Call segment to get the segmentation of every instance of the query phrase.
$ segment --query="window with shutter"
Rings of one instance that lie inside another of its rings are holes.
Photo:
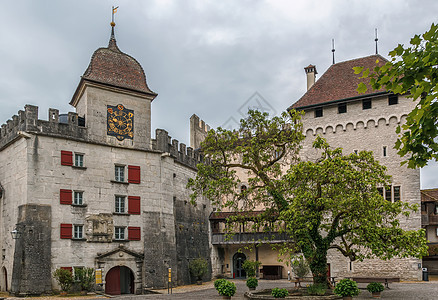
[[[128,182],[130,183],[134,183],[139,184],[140,182],[141,177],[140,174],[140,167],[138,166],[128,166]]]
[[[61,224],[60,227],[60,238],[63,239],[71,239],[72,237],[72,224]]]
[[[73,153],[70,151],[61,151],[61,165],[73,166]]]
[[[72,203],[72,190],[61,189],[60,192],[60,204],[64,204],[71,205]]]
[[[141,239],[140,231],[140,227],[128,227],[128,240],[137,240],[137,241]]]
[[[128,213],[131,214],[140,214],[140,197],[136,196],[128,196]]]

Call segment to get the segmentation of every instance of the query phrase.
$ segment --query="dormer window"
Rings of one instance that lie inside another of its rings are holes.
[[[316,108],[314,112],[315,116],[315,118],[322,117],[323,115],[323,109],[322,107],[320,108]]]

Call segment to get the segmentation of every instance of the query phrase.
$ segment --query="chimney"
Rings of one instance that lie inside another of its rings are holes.
[[[305,72],[306,72],[307,80],[307,90],[309,90],[314,84],[316,80],[316,74],[318,74],[316,70],[316,66],[312,65],[308,65],[310,66],[304,68]]]

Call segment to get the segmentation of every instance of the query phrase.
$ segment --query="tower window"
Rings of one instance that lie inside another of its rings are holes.
[[[400,192],[400,186],[394,186],[393,188],[394,202],[400,201],[401,197]]]
[[[345,103],[341,103],[343,104],[338,104],[338,112],[339,114],[346,113],[347,111],[347,104]]]
[[[372,108],[372,103],[371,99],[366,99],[362,100],[362,106],[363,110],[370,109]]]
[[[383,157],[386,157],[387,155],[387,146],[383,146]]]
[[[323,115],[323,108],[316,108],[315,111],[315,118],[322,117]]]
[[[388,97],[388,105],[394,105],[398,104],[398,95],[394,94],[390,94]]]

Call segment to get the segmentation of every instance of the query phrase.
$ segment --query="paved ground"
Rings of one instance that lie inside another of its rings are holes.
[[[406,300],[433,300],[438,299],[438,282],[423,282],[419,283],[394,283],[390,284],[390,289],[383,292],[381,299]],[[213,286],[213,282],[205,283],[201,286],[186,286],[173,289],[173,295],[168,295],[167,291],[159,291],[166,294],[157,295],[121,296],[112,299],[129,300],[154,299],[176,299],[195,300],[200,299],[204,300],[211,299],[223,299],[217,293]],[[269,281],[259,280],[259,289],[278,287],[290,287],[294,285],[286,280]],[[247,287],[245,285],[245,281],[241,280],[233,280],[237,287],[236,295],[231,299],[244,299],[243,294],[247,291]],[[353,299],[373,299],[370,293],[365,289],[363,289],[360,295]],[[360,284],[359,286],[364,288],[366,284]]]

